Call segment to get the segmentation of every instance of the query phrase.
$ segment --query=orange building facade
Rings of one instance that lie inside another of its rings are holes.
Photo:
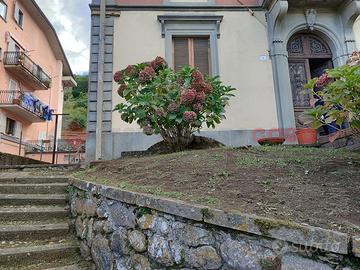
[[[63,106],[63,91],[65,87],[72,87],[76,85],[70,66],[53,27],[34,0],[0,0],[0,152],[24,155],[26,142],[33,141],[50,140],[54,139],[55,123],[53,114],[61,114]],[[60,135],[61,121],[59,121],[58,128]]]

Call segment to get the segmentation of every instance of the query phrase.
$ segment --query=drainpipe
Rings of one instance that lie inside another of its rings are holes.
[[[98,62],[97,95],[97,107],[96,130],[96,147],[95,160],[102,160],[102,133],[103,111],[103,95],[104,63],[105,39],[105,31],[106,9],[106,0],[100,0],[100,22],[99,41]]]

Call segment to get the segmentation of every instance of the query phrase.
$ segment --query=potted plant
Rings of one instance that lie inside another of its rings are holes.
[[[360,82],[359,78],[360,72],[360,66],[356,59],[359,53],[354,53],[352,57],[354,60],[353,62],[349,61],[347,65],[333,69],[328,70],[320,78],[316,78],[310,81],[305,87],[311,90],[313,90],[315,86],[321,86],[321,90],[313,93],[321,102],[319,105],[305,112],[303,116],[307,119],[304,124],[310,124],[312,128],[318,128],[322,126],[330,127],[336,130],[335,135],[331,137],[335,140],[342,132],[341,128],[343,127],[345,123],[349,125],[351,130],[350,134],[356,136],[360,136]],[[355,64],[350,64],[354,62]]]
[[[318,133],[316,129],[312,128],[304,128],[296,130],[295,134],[296,134],[298,142],[301,145],[313,145],[317,143],[317,135]]]

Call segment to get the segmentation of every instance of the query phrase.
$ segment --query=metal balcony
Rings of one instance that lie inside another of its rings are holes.
[[[3,61],[4,63],[4,67],[9,71],[22,80],[30,84],[34,89],[39,90],[48,90],[51,86],[51,78],[43,71],[41,67],[32,61],[25,53],[21,52],[5,52]]]
[[[21,91],[0,91],[0,109],[3,109],[9,111],[20,118],[25,120],[31,123],[43,122],[45,121],[44,116],[44,111],[41,102],[35,103],[29,103],[25,98],[25,93]]]

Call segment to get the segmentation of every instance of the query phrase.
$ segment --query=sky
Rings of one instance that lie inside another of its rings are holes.
[[[90,10],[88,6],[91,0],[35,0],[55,28],[69,61],[74,74],[83,74],[88,72],[89,66],[90,29]]]

